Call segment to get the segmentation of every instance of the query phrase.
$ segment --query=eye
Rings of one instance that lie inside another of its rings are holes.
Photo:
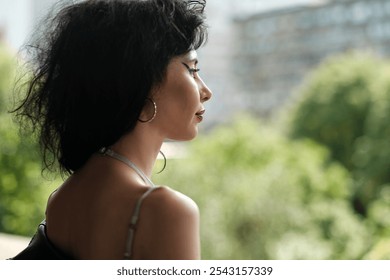
[[[200,71],[200,69],[196,68],[192,68],[187,65],[186,63],[182,63],[187,69],[191,75],[195,78],[196,78],[195,72],[196,73]]]

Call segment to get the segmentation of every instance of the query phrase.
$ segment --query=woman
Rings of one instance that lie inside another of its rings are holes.
[[[160,0],[90,0],[64,7],[49,24],[44,36],[40,36],[35,48],[34,74],[29,85],[26,97],[16,111],[21,120],[31,121],[35,130],[39,131],[45,166],[52,170],[57,162],[61,171],[71,176],[50,197],[47,204],[46,217],[29,247],[13,259],[50,258],[95,259],[200,259],[199,222],[198,208],[191,199],[165,186],[155,187],[150,179],[155,161],[164,140],[191,140],[196,136],[205,111],[203,103],[210,99],[212,93],[199,76],[196,50],[204,43],[207,36],[203,12],[206,1]]]

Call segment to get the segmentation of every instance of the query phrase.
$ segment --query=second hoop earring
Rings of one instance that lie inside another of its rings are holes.
[[[146,120],[137,119],[141,122],[144,123],[148,123],[154,120],[157,114],[157,105],[153,99],[148,97],[146,100],[150,102],[152,104],[153,108],[153,113],[152,117]]]

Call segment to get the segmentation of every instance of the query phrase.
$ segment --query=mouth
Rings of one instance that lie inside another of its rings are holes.
[[[203,115],[205,112],[204,108],[203,110],[200,111],[195,114],[200,121],[204,120],[203,119]]]

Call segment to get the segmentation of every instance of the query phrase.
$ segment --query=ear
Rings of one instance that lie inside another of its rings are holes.
[[[152,122],[156,116],[157,114],[157,105],[153,98],[149,97],[145,100],[145,103],[138,120],[143,123],[145,123]]]

